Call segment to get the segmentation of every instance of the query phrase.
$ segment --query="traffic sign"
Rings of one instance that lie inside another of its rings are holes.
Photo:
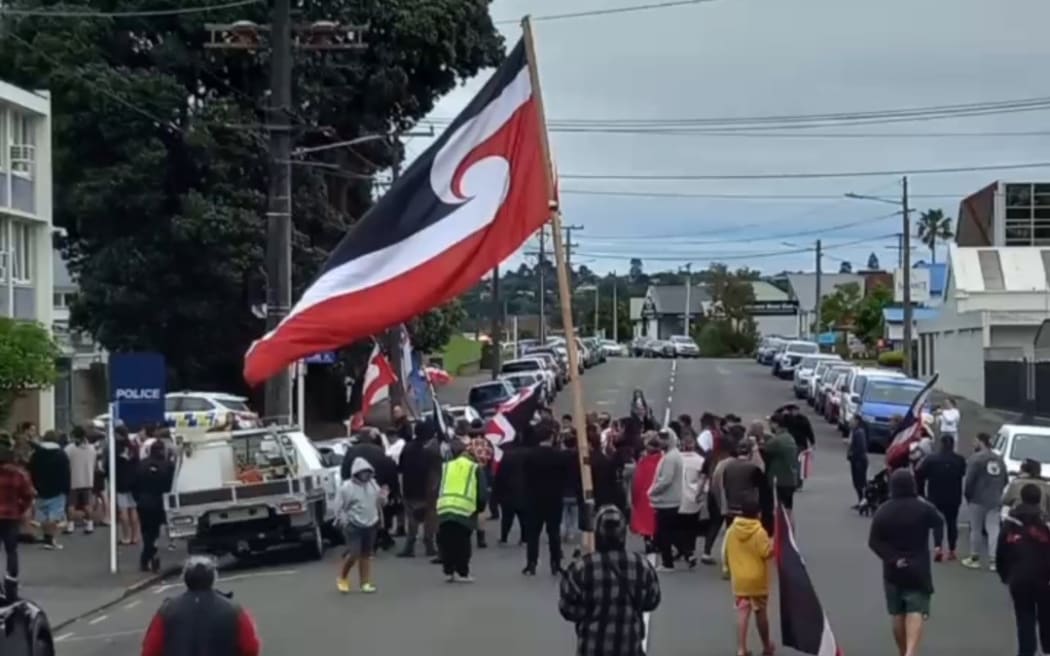
[[[336,352],[332,351],[327,352],[321,352],[304,358],[304,362],[308,364],[335,364],[337,360]]]

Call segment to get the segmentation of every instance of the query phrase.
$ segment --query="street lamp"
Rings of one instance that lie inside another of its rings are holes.
[[[577,287],[577,292],[594,292],[594,336],[598,337],[599,307],[599,289],[597,284],[588,284]]]

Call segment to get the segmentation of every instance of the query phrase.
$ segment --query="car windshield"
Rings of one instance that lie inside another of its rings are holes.
[[[802,354],[809,354],[818,352],[818,346],[813,343],[805,342],[803,343],[790,344],[787,348],[788,353]]]
[[[833,382],[839,375],[847,372],[849,367],[836,366],[838,367],[832,367],[826,370],[823,376],[823,380],[826,382]]]
[[[485,403],[499,400],[506,397],[506,388],[500,384],[489,384],[483,386],[475,387],[470,390],[470,400],[472,404],[477,403]]]
[[[677,343],[692,343],[693,340],[690,337],[677,335],[671,337],[671,341]]]
[[[875,381],[870,381],[865,390],[863,401],[870,403],[898,405],[910,405],[921,390],[922,386],[912,385],[889,384]]]
[[[812,369],[817,365],[818,358],[807,357],[802,359],[799,365],[799,369]]]
[[[508,373],[515,372],[534,371],[542,367],[538,361],[529,360],[529,361],[510,362],[503,365],[502,371]]]
[[[241,412],[250,412],[249,406],[243,401],[232,399],[218,399],[219,403],[226,408],[232,411]]]
[[[1009,459],[1020,461],[1030,458],[1044,464],[1050,464],[1050,435],[1015,434],[1010,448]]]

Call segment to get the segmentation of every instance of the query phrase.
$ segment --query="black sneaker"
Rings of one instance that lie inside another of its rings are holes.
[[[703,554],[700,559],[700,562],[707,566],[715,565],[716,561],[712,555],[708,554]]]
[[[535,565],[528,565],[522,570],[522,574],[526,576],[536,576],[536,570]]]
[[[690,569],[696,568],[698,564],[698,561],[695,555],[687,555],[685,558],[687,564]]]

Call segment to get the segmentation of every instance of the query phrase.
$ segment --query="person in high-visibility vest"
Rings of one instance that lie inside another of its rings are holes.
[[[449,582],[471,583],[474,579],[470,576],[471,540],[478,525],[478,513],[487,505],[487,492],[482,473],[473,453],[458,441],[452,441],[454,458],[443,465],[437,508],[439,526],[437,538],[439,551],[444,573]]]

